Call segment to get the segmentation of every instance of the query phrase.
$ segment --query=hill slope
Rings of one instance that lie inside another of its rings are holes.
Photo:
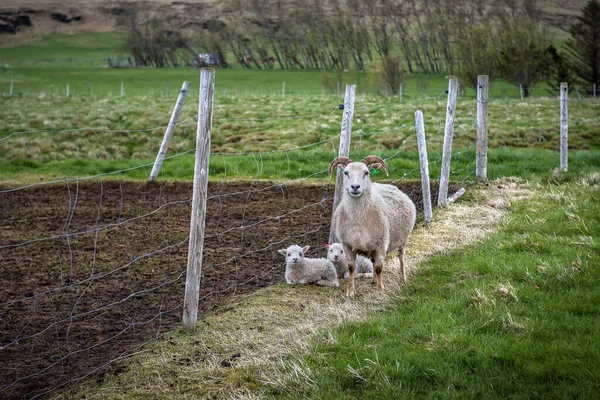
[[[7,47],[29,42],[51,33],[106,32],[115,30],[116,17],[124,11],[124,6],[134,3],[142,5],[144,10],[177,20],[179,25],[195,25],[214,18],[224,19],[233,13],[239,13],[240,9],[227,7],[227,2],[211,0],[182,0],[178,1],[162,0],[129,0],[117,1],[89,0],[4,0],[0,8],[0,47]],[[547,0],[537,3],[543,14],[542,18],[559,29],[566,30],[582,7],[586,4],[586,0]]]

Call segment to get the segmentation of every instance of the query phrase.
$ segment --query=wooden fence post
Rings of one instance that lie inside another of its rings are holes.
[[[10,83],[10,88],[9,95],[12,96],[13,94],[13,88],[14,82],[12,79]]]
[[[171,138],[174,132],[188,91],[190,83],[186,81],[184,81],[175,106],[172,112],[172,114],[157,156],[150,175],[148,181],[154,181],[157,177],[162,165],[165,155],[166,155]]]
[[[597,86],[595,82],[593,85],[593,98],[595,99],[597,98],[596,94]]]
[[[568,168],[568,83],[562,82],[560,85],[560,166],[561,170],[566,172]]]
[[[521,82],[519,85],[520,94],[520,98],[522,102],[524,100],[523,93],[523,88]]]
[[[341,134],[338,156],[343,156],[348,157],[350,150],[350,142],[352,127],[354,108],[355,93],[356,85],[346,85],[344,107],[342,119]],[[336,172],[336,180],[332,210],[332,221],[333,219],[333,215],[341,199],[343,188],[343,174]],[[329,238],[329,245],[337,242],[333,226],[331,226]]]
[[[438,197],[438,205],[443,206],[445,203],[448,196],[448,185],[451,159],[452,143],[454,132],[454,124],[458,86],[457,78],[451,77],[449,81],[446,121],[444,139],[440,181]]]
[[[399,91],[399,99],[401,103],[403,99],[403,84],[400,84]]]
[[[282,82],[282,98],[285,99],[285,82]]]
[[[70,97],[70,89],[69,84],[66,84],[66,97]]]
[[[120,95],[122,97],[124,97],[125,92],[124,91],[124,82],[121,82]]]
[[[420,164],[421,181],[422,189],[424,213],[424,218],[427,225],[429,225],[432,219],[432,206],[430,188],[428,161],[423,118],[423,114],[419,109],[415,113],[415,123]]]
[[[193,192],[188,259],[182,322],[184,330],[189,331],[194,330],[197,322],[198,306],[205,224],[210,148],[212,121],[212,113],[214,94],[214,69],[204,68],[201,70],[196,149],[196,155],[194,175]]]
[[[489,76],[485,75],[478,75],[477,104],[477,128],[476,151],[476,178],[477,182],[485,182],[487,179],[487,157],[488,135],[488,102]]]

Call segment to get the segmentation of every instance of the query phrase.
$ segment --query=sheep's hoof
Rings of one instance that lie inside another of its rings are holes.
[[[354,289],[348,289],[347,294],[348,297],[354,297],[355,293]]]

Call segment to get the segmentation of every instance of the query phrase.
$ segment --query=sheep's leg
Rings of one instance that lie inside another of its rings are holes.
[[[384,288],[382,277],[383,264],[385,256],[385,253],[377,252],[374,256],[373,265],[374,263],[373,270],[373,278],[377,284],[378,290],[382,291]]]
[[[405,261],[404,256],[405,252],[403,247],[400,247],[398,251],[398,255],[400,267],[400,271],[402,276],[402,283],[406,284],[407,282],[407,278],[405,266]]]
[[[349,271],[348,284],[347,295],[351,297],[355,295],[354,283],[355,271],[355,267],[354,263],[348,263]]]
[[[354,286],[355,268],[356,255],[349,246],[344,245],[344,249],[347,258],[349,271],[347,295],[351,297],[354,296],[355,292]]]

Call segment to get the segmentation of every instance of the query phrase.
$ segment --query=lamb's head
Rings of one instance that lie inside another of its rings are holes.
[[[332,262],[336,262],[343,261],[345,260],[345,256],[344,252],[343,247],[340,243],[334,243],[328,246],[328,259]]]
[[[371,155],[358,162],[353,162],[347,157],[340,156],[335,158],[330,165],[330,178],[336,166],[341,171],[343,171],[343,180],[344,190],[352,197],[358,198],[368,191],[371,183],[370,176],[370,169],[372,168],[377,170],[381,168],[385,171],[386,175],[389,175],[387,166],[384,160],[377,156]]]
[[[310,246],[301,247],[297,245],[292,245],[285,249],[278,250],[278,252],[286,257],[286,264],[300,264],[304,261],[304,257],[305,253],[309,250]]]

